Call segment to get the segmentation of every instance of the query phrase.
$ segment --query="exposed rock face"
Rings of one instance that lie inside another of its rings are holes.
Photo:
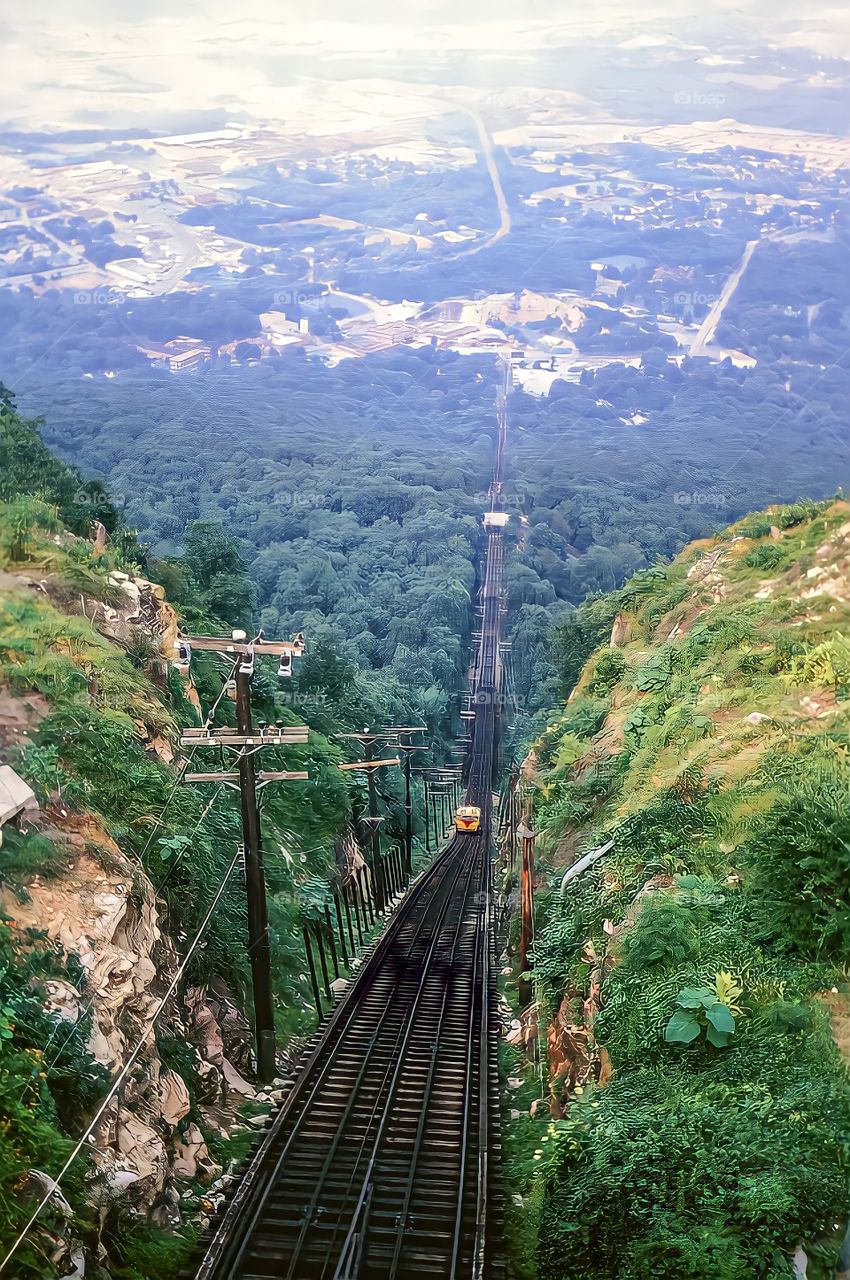
[[[49,706],[46,699],[39,692],[31,691],[24,695],[13,695],[7,687],[0,685],[0,749],[22,745],[48,712]]]
[[[616,616],[613,624],[609,647],[614,648],[622,647],[630,639],[630,628],[628,619],[622,612],[618,612]]]
[[[600,1008],[604,957],[597,954],[592,944],[588,943],[583,957],[589,966],[590,978],[587,996],[569,988],[565,992],[555,1018],[550,1022],[547,1031],[547,1055],[549,1064],[550,1112],[555,1119],[565,1114],[569,1098],[577,1086],[594,1081],[605,1083],[610,1076],[610,1062],[606,1053],[596,1043],[594,1037],[594,1024]]]
[[[241,1076],[239,1068],[246,1071],[250,1066],[250,1028],[242,1012],[234,1002],[222,980],[214,978],[206,988],[196,987],[188,990],[185,997],[188,1034],[200,1058],[200,1072],[205,1081],[204,1092],[212,1100],[221,1089],[246,1097],[254,1095],[253,1087]]]
[[[102,604],[103,618],[94,620],[100,631],[114,639],[121,641],[130,638],[134,629],[140,628],[165,652],[170,654],[178,631],[177,617],[172,607],[166,602],[164,588],[143,578],[130,576],[116,571],[110,577],[110,582],[122,591],[127,603],[114,608]]]
[[[28,885],[28,901],[20,903],[8,889],[0,895],[0,905],[22,931],[31,928],[44,932],[79,962],[85,976],[81,991],[65,979],[54,979],[46,985],[46,1006],[68,1024],[67,1034],[90,1018],[86,1048],[114,1077],[138,1042],[150,1032],[137,1069],[127,1080],[97,1129],[92,1155],[102,1196],[119,1196],[145,1212],[155,1207],[176,1178],[212,1181],[221,1171],[212,1159],[197,1123],[185,1124],[192,1107],[190,1087],[199,1102],[215,1107],[215,1126],[218,1130],[255,1091],[228,1055],[244,1070],[249,1069],[249,1026],[221,980],[215,980],[206,988],[190,988],[183,1007],[164,1008],[159,1023],[195,1047],[196,1069],[187,1081],[162,1063],[151,1023],[178,962],[172,943],[164,933],[151,882],[90,819],[67,817],[50,837],[63,840],[71,856],[65,873],[48,881],[37,877]]]
[[[150,987],[157,975],[157,966],[152,957],[156,950],[161,971],[174,964],[169,945],[163,942],[151,884],[125,856],[105,832],[88,819],[66,817],[61,830],[49,829],[49,834],[67,845],[71,860],[68,870],[60,878],[47,880],[37,877],[28,885],[28,903],[10,902],[6,891],[2,902],[19,927],[40,929],[78,959],[86,978],[85,993],[79,999],[92,1013],[92,1033],[89,1048],[97,1060],[112,1071],[127,1057],[127,1035],[117,1027],[117,1015],[128,1010],[142,1026],[158,1004]],[[57,995],[67,1018],[77,1021],[67,986]],[[97,859],[90,851],[95,841],[104,854]]]
[[[180,962],[150,878],[110,835],[100,819],[48,788],[34,770],[33,781],[43,808],[25,815],[28,827],[46,836],[54,847],[47,876],[33,875],[23,887],[0,881],[0,909],[17,932],[14,945],[23,952],[32,946],[32,932],[46,936],[68,962],[64,975],[51,978],[42,988],[45,1007],[58,1021],[44,1049],[44,1065],[49,1068],[66,1042],[91,1054],[113,1081],[139,1045],[139,1057],[100,1119],[88,1150],[87,1199],[105,1218],[114,1201],[167,1226],[179,1225],[186,1179],[213,1181],[220,1172],[207,1147],[203,1132],[228,1133],[243,1102],[253,1098],[248,1023],[222,980],[162,1003]],[[109,651],[81,620],[132,657],[144,673],[136,684],[126,663],[119,701],[145,751],[170,765],[178,754],[170,701],[156,691],[164,688],[179,623],[160,586],[127,572],[98,573],[88,595],[63,571],[64,559],[50,555],[9,572],[0,571],[0,593],[13,595],[47,621],[49,635],[38,652],[65,661],[76,639],[96,656],[74,666],[80,704],[98,706],[104,683],[96,655]],[[18,765],[36,731],[61,701],[27,688],[27,676],[8,684],[0,683],[0,763]],[[66,1230],[47,1226],[40,1246],[55,1259],[59,1275],[83,1275],[86,1260],[72,1233],[70,1208]],[[94,764],[81,770],[97,804],[98,771]],[[61,551],[81,541],[67,532],[49,539]],[[33,1169],[30,1181],[35,1192],[49,1190],[43,1173]],[[58,1192],[51,1202],[60,1219],[64,1213]],[[186,696],[198,706],[196,691],[187,680]],[[74,1117],[76,1132],[84,1128],[88,1116]],[[106,1274],[89,1260],[88,1276]],[[95,551],[104,550],[101,533]]]

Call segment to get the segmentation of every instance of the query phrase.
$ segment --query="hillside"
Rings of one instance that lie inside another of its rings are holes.
[[[244,881],[239,867],[227,875],[242,837],[238,798],[221,784],[181,785],[180,728],[210,719],[233,724],[233,707],[223,686],[231,664],[212,655],[195,655],[190,676],[178,673],[172,661],[179,616],[164,587],[147,576],[144,551],[120,522],[103,492],[47,453],[35,430],[8,405],[0,406],[0,765],[4,784],[14,777],[31,787],[39,808],[3,825],[0,862],[0,1256],[4,1253],[65,1161],[136,1044],[144,1042],[137,1063],[87,1144],[91,1158],[78,1160],[15,1259],[15,1276],[67,1276],[79,1264],[103,1280],[144,1280],[175,1275],[187,1244],[221,1198],[220,1177],[251,1138],[251,1117],[277,1098],[252,1084],[250,987]],[[330,882],[363,859],[357,842],[364,787],[338,771],[343,752],[328,736],[371,715],[368,686],[330,650],[318,644],[285,689],[260,662],[252,686],[257,722],[311,723],[309,745],[265,752],[268,768],[307,769],[310,781],[268,789],[263,810],[276,1021],[282,1050],[316,1025],[301,928],[324,912]],[[193,534],[195,551],[181,562],[154,566],[176,591],[184,617],[200,630],[221,632],[223,610],[251,596],[231,543],[209,524]],[[152,1023],[223,882],[225,886],[178,987]]]
[[[791,1257],[801,1244],[810,1256],[810,1278],[834,1251],[847,1215],[850,1100],[846,1069],[850,1007],[846,969],[850,945],[850,816],[850,504],[838,502],[769,510],[689,547],[668,566],[641,571],[619,593],[587,604],[558,647],[566,676],[587,638],[607,637],[584,665],[563,711],[537,744],[524,769],[534,789],[543,866],[534,954],[537,995],[548,1020],[550,1129],[526,1118],[514,1127],[514,1173],[521,1177],[523,1148],[537,1144],[531,1194],[538,1216],[537,1269],[541,1280],[569,1274],[579,1280],[793,1275]],[[562,876],[578,855],[613,840],[613,848],[561,888]]]

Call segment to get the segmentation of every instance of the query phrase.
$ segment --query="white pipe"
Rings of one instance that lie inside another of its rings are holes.
[[[568,884],[580,874],[591,866],[602,856],[611,850],[615,846],[613,837],[603,845],[591,850],[580,858],[566,871],[561,883],[561,894],[565,893]]]

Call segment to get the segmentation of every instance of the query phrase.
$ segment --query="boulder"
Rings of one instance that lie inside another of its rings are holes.
[[[162,1073],[160,1080],[160,1112],[165,1123],[173,1128],[188,1114],[191,1106],[189,1091],[186,1084],[181,1077],[171,1070],[167,1070]]]
[[[202,1135],[196,1124],[192,1123],[174,1144],[175,1154],[173,1164],[173,1171],[176,1176],[188,1179],[198,1178],[206,1184],[212,1182],[222,1174],[222,1168],[213,1161]]]

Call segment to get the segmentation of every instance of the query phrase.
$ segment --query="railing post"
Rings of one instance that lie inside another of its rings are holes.
[[[318,920],[313,923],[314,933],[318,948],[323,981],[326,995],[329,1001],[332,1001],[332,994],[321,929],[321,924]]]
[[[375,922],[375,913],[374,902],[370,892],[370,879],[368,867],[364,866],[361,870],[360,875],[361,897],[364,907],[364,918],[368,918],[368,927],[371,928]]]
[[[328,939],[331,952],[332,963],[336,979],[340,978],[340,970],[329,906],[326,904],[324,910],[325,921],[327,929]]]
[[[304,922],[303,929],[303,935],[309,974],[310,976],[314,999],[319,1020],[323,1017],[323,1011],[320,993],[310,939],[308,926]]]
[[[347,949],[339,893],[334,892],[334,905],[338,928],[338,933],[340,944],[340,948],[343,960],[343,964],[347,966],[349,962],[349,957]],[[353,950],[353,938],[352,940],[352,952]],[[349,932],[350,930],[350,919],[349,921]]]
[[[358,939],[361,948],[363,945],[363,935],[365,924],[361,924],[361,919],[358,886],[355,878],[349,885],[348,888],[354,910]]]

